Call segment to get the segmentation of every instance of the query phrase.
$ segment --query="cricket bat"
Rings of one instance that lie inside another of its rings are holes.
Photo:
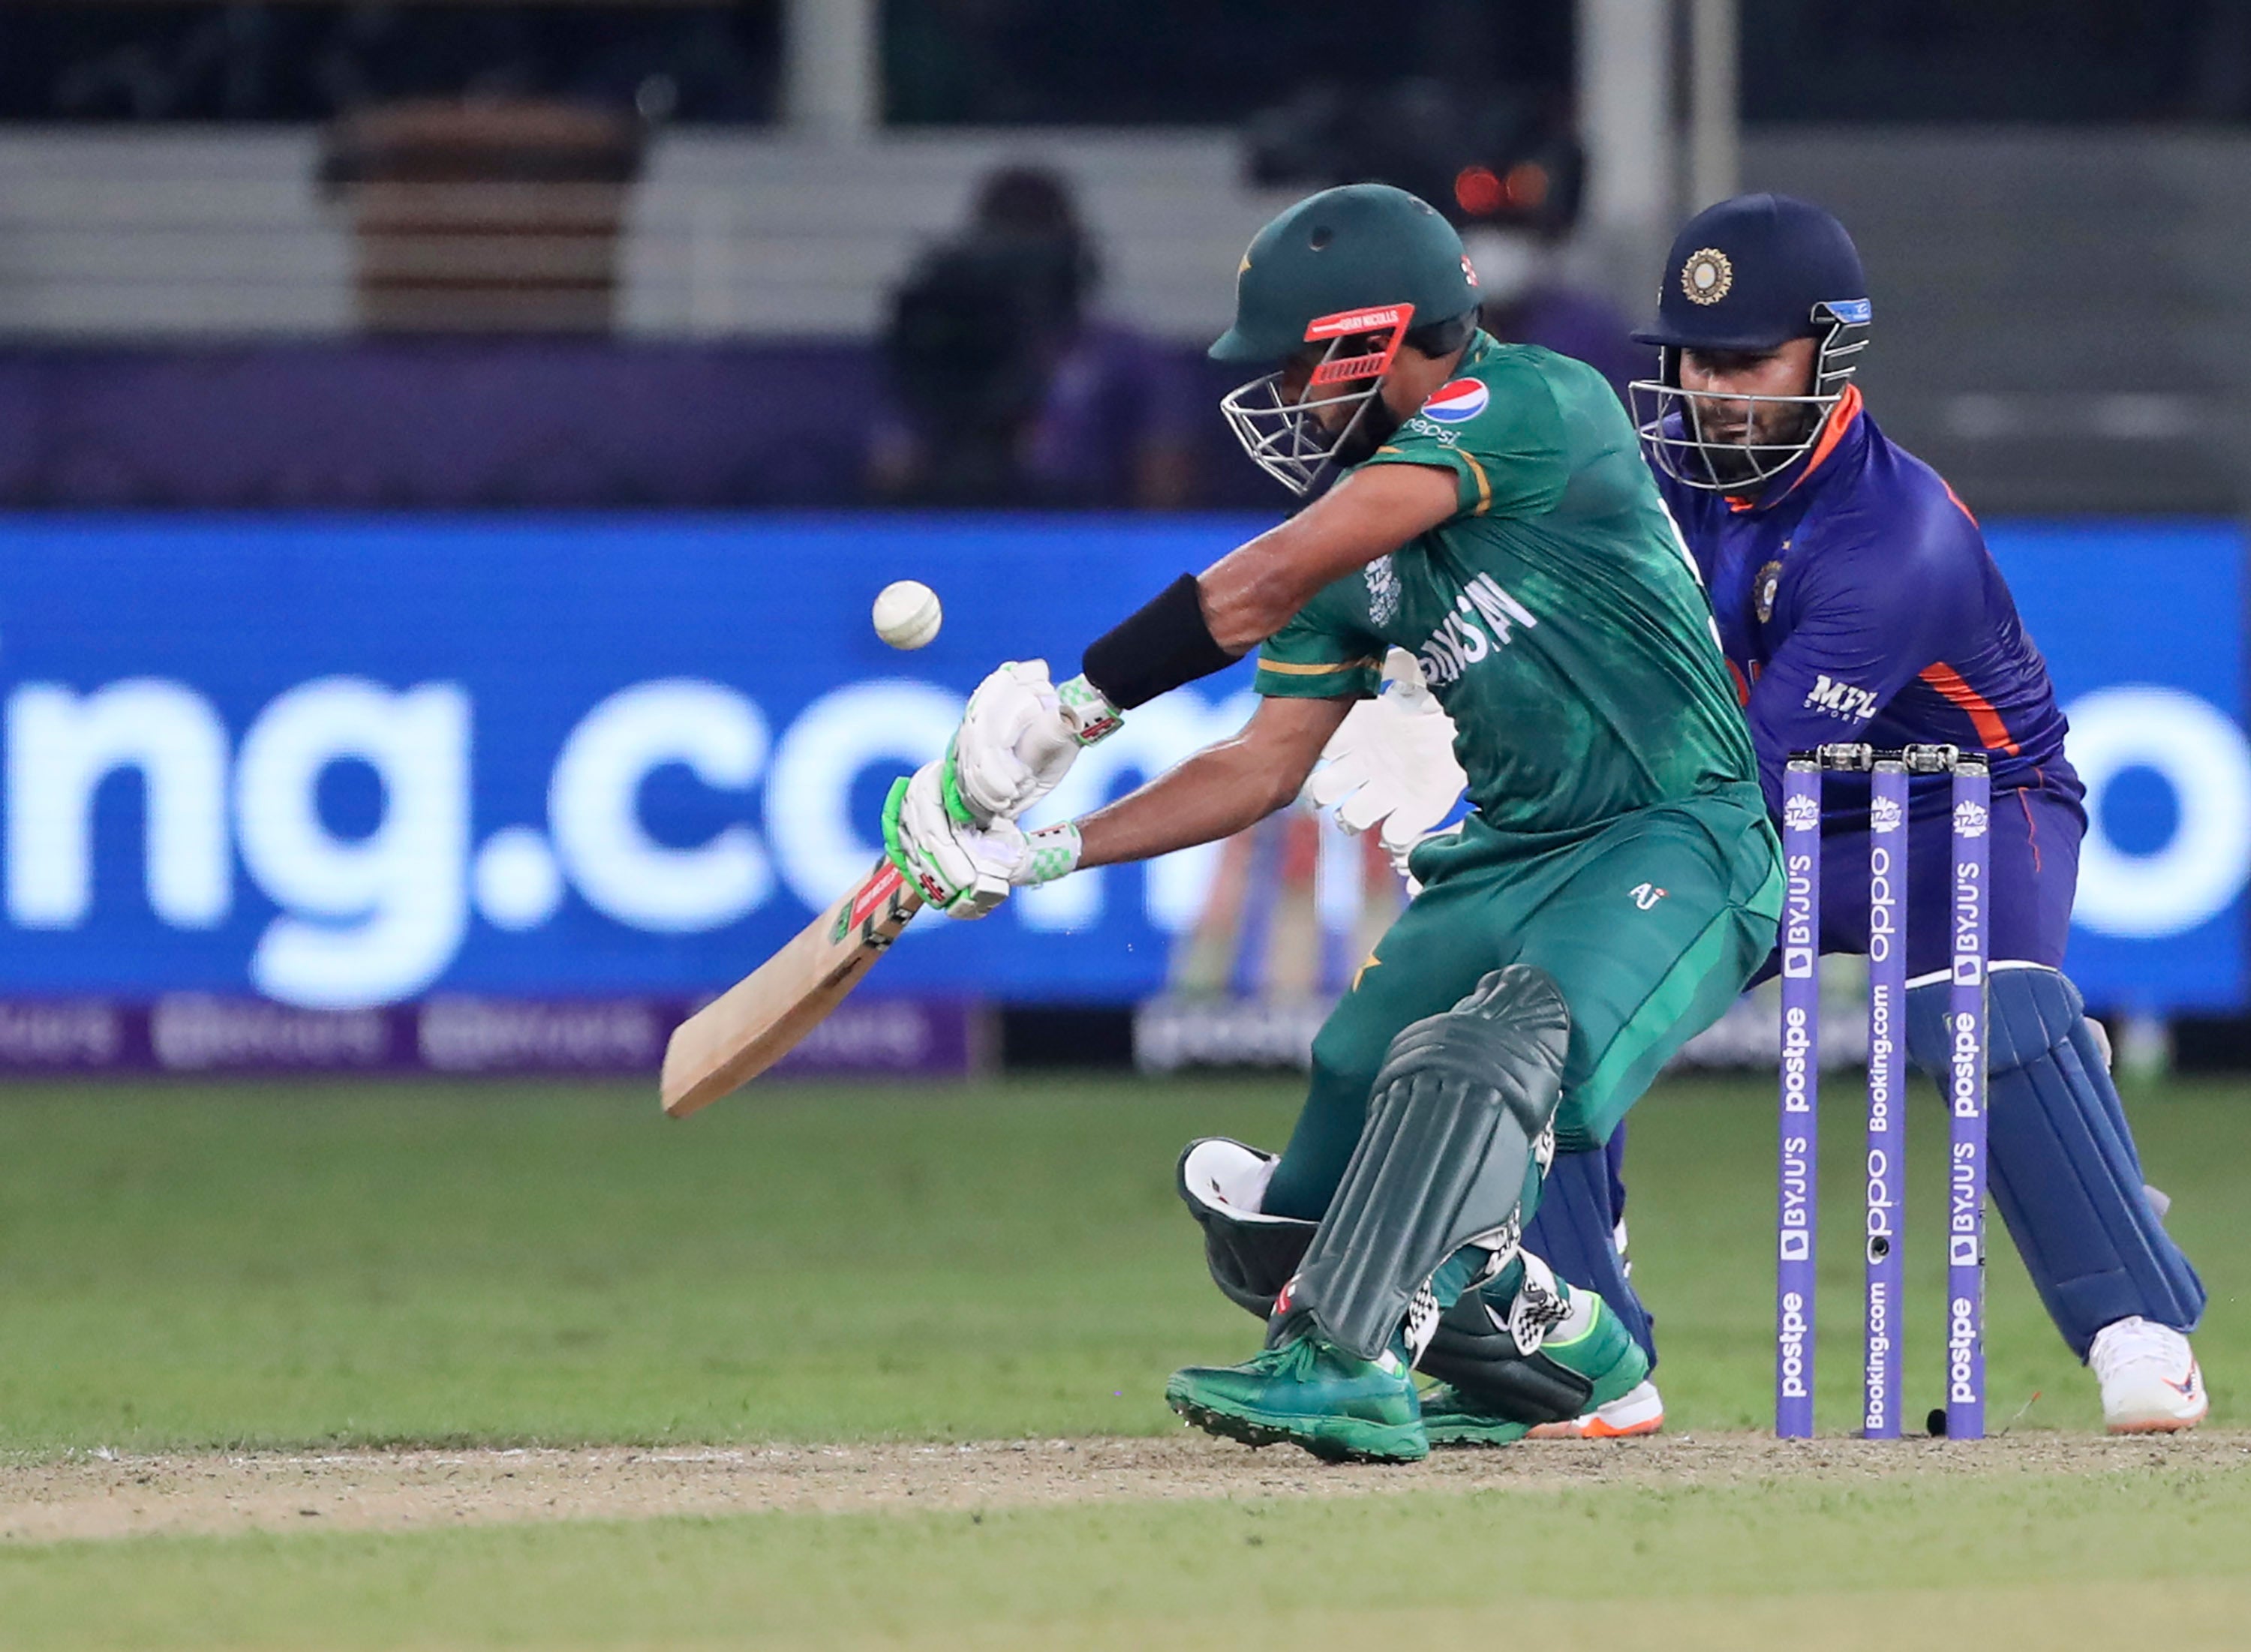
[[[661,1070],[661,1099],[664,1113],[675,1118],[687,1116],[760,1075],[791,1050],[842,1001],[906,926],[924,902],[887,859],[857,886],[747,977],[674,1029]]]

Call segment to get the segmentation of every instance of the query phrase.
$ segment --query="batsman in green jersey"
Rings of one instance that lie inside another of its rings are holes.
[[[1624,409],[1593,369],[1540,349],[1500,344],[1478,328],[1476,281],[1455,232],[1425,203],[1393,188],[1357,184],[1310,197],[1262,230],[1239,269],[1236,320],[1212,355],[1282,364],[1222,404],[1252,458],[1301,493],[1328,487],[1290,521],[1172,587],[1087,649],[1082,676],[1052,686],[1041,662],[1010,663],[981,684],[945,757],[895,787],[884,821],[889,852],[936,906],[977,916],[1015,886],[1226,837],[1293,799],[1353,702],[1377,693],[1388,647],[1409,649],[1453,723],[1474,812],[1413,854],[1421,891],[1370,955],[1317,1039],[1306,1108],[1278,1157],[1217,1137],[1190,1144],[1179,1174],[1217,1284],[1268,1322],[1266,1348],[1244,1364],[1179,1372],[1167,1398],[1194,1423],[1256,1444],[1288,1439],[1325,1456],[1411,1461],[1436,1444],[1503,1442],[1628,1392],[1647,1362],[1596,1296],[1565,1287],[1519,1242],[1555,1147],[1600,1144],[1669,1056],[1729,1005],[1774,944],[1783,879],[1749,743],[1703,591],[1652,485]],[[1013,824],[1085,745],[1154,695],[1220,668],[1256,646],[1260,705],[1243,730],[1084,820],[1025,834]],[[1442,1379],[1418,1396],[1414,1368]]]

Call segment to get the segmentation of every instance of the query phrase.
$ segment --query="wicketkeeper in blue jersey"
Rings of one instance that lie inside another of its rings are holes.
[[[1953,745],[1987,751],[1992,770],[1990,1185],[2002,1216],[2060,1333],[2099,1378],[2107,1427],[2117,1434],[2192,1428],[2208,1409],[2204,1383],[2187,1340],[2206,1301],[2202,1282],[2160,1221],[2109,1070],[2107,1045],[2063,967],[2086,812],[2050,679],[1970,512],[1936,473],[1878,430],[1853,378],[1872,328],[1873,308],[1857,250],[1838,220],[1809,204],[1762,193],[1722,202],[1692,218],[1673,244],[1654,326],[1636,337],[1659,349],[1658,375],[1631,387],[1642,446],[1706,584],[1756,750],[1768,807],[1778,814],[1783,767],[1790,753],[1832,743]],[[1648,1316],[1626,1280],[1613,1238],[1621,1190],[1614,1151],[1559,1156],[1527,1242],[1568,1280],[1596,1288],[1647,1344]],[[1911,1058],[1928,1071],[1941,1070],[1946,1001],[1949,781],[1919,778],[1911,794],[1908,1013]],[[1867,777],[1837,773],[1824,788],[1824,951],[1866,954],[1869,800]],[[1331,755],[1389,736],[1373,714],[1340,731]],[[1383,799],[1361,797],[1354,819],[1382,818]]]

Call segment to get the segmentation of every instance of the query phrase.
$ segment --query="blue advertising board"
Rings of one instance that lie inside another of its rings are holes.
[[[2234,524],[1988,523],[1987,541],[2012,589],[2028,632],[2044,653],[2071,728],[2066,750],[2088,789],[2088,817],[2067,966],[2093,1003],[2140,1011],[2241,1009],[2246,1002],[2244,886],[2251,877],[2251,747],[2246,741],[2244,536]]]
[[[540,996],[695,995],[742,974],[875,861],[880,798],[890,779],[940,750],[970,687],[1000,659],[1043,655],[1069,671],[1085,641],[1179,572],[1202,566],[1264,523],[1243,517],[15,517],[0,522],[0,996],[253,992],[293,1005],[350,1008],[446,992]],[[2094,1000],[2158,1008],[2242,1002],[2241,888],[2251,868],[2251,762],[2242,734],[2242,543],[2230,527],[1997,527],[1992,540],[2075,717],[2100,806],[2073,966]],[[981,923],[918,923],[869,986],[878,992],[1029,1000],[1127,1001],[1161,986],[1173,943],[1202,911],[1216,850],[1029,891]],[[1250,703],[1241,667],[1142,709],[1080,764],[1050,812],[1081,811],[1238,725]],[[868,622],[874,592],[897,577],[923,578],[947,601],[943,634],[913,654],[885,649]]]

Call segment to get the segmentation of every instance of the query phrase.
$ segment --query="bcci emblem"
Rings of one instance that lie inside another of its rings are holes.
[[[1877,833],[1890,833],[1898,831],[1902,824],[1902,811],[1895,799],[1887,798],[1874,800],[1871,808],[1871,830]]]
[[[1957,805],[1953,814],[1952,831],[1957,838],[1974,839],[1985,835],[1988,824],[1987,810],[1976,803],[1966,801]]]
[[[1732,287],[1733,276],[1732,264],[1723,251],[1705,247],[1692,253],[1682,268],[1681,280],[1683,293],[1689,301],[1703,307],[1721,301]]]
[[[1782,568],[1780,560],[1768,562],[1759,570],[1755,585],[1755,605],[1757,619],[1762,624],[1769,623],[1772,618]]]
[[[1370,622],[1378,626],[1389,624],[1396,614],[1401,591],[1401,585],[1393,566],[1391,555],[1386,554],[1367,565],[1364,571],[1368,597]]]
[[[1818,829],[1819,819],[1818,805],[1812,798],[1805,797],[1792,797],[1784,801],[1783,823],[1786,830],[1793,832],[1812,831]]]

